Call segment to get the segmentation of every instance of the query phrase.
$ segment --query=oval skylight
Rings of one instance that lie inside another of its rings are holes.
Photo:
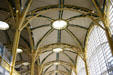
[[[56,48],[52,50],[54,51],[52,52],[58,53],[63,51],[63,49],[61,48]]]
[[[57,20],[53,22],[52,27],[55,29],[59,29],[59,30],[63,29],[67,27],[67,22],[63,20]]]

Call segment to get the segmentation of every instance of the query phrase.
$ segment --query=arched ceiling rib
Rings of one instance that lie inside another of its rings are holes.
[[[88,29],[88,28],[92,22],[92,20],[88,17],[86,16],[92,16],[97,17],[97,16],[90,14],[89,13],[89,12],[85,9],[80,9],[80,10],[78,11],[64,10],[53,10],[53,12],[48,10],[47,9],[50,9],[48,8],[47,8],[45,13],[40,14],[37,18],[43,17],[44,20],[44,18],[49,21],[47,22],[49,23],[46,23],[47,21],[45,23],[47,24],[41,24],[42,22],[39,24],[40,21],[37,20],[37,22],[39,25],[40,26],[36,26],[32,29],[38,30],[40,28],[51,27],[52,21],[54,21],[58,19],[63,19],[67,21],[68,23],[68,28],[65,29],[66,33],[63,32],[63,30],[54,30],[58,32],[56,33],[55,31],[54,34],[50,33],[52,34],[48,34],[51,35],[51,37],[47,36],[46,39],[47,39],[46,41],[45,38],[43,36],[41,39],[43,41],[40,43],[44,44],[43,47],[45,45],[48,44],[47,41],[49,41],[49,45],[50,44],[54,43],[56,42],[52,42],[55,40],[57,42],[62,42],[62,38],[65,42],[66,43],[71,44],[72,46],[72,42],[69,43],[65,41],[68,41],[63,39],[67,38],[68,38],[68,39],[69,41],[74,40],[74,45],[78,46],[81,50],[82,49],[84,48],[84,44],[86,33]],[[61,58],[66,58],[62,61],[68,60],[67,62],[75,64],[73,63],[75,63],[73,59],[74,58],[76,58],[76,55],[75,57],[71,56],[70,57],[67,53],[69,52],[66,53],[64,52],[61,54],[62,53],[56,54],[56,58],[53,56],[55,56],[53,52],[51,52],[47,55],[46,55],[44,59],[40,58],[44,56],[43,55],[39,58],[42,59],[42,62],[47,61],[50,63],[48,60],[51,59],[51,61],[56,59],[56,60],[55,63],[58,59],[58,61],[61,60],[63,59]],[[61,3],[60,1],[65,1],[63,0],[59,0],[59,6],[58,8],[62,8],[67,7],[62,4],[64,3],[60,4]],[[60,68],[60,65],[58,65],[54,67],[53,70],[60,70],[61,66]],[[46,68],[48,69],[45,70],[49,70],[51,73],[51,71],[50,67],[51,69],[54,65],[52,67],[52,65]],[[83,14],[82,15],[81,11],[82,10],[83,13],[85,12],[86,13],[88,12],[88,14]],[[39,11],[40,9],[37,11],[38,10],[34,11],[36,10],[33,11],[37,12],[35,11],[40,12],[42,11]],[[77,10],[80,8],[75,7],[76,10]],[[48,35],[47,33],[49,33],[48,31],[44,36]],[[32,27],[32,25],[34,23],[30,23]],[[70,8],[70,6],[66,6],[69,8]],[[66,36],[64,35],[68,34],[68,36]],[[71,39],[69,39],[70,35],[71,37]],[[54,57],[54,58],[48,58],[50,57]],[[55,36],[56,36],[57,34],[57,37],[52,37]],[[57,14],[56,15],[56,16],[53,15]],[[89,11],[91,12],[90,9]],[[81,34],[82,36],[79,35]],[[36,36],[37,37],[40,35]],[[38,38],[33,38],[36,39]],[[45,39],[45,42],[45,44],[44,41]],[[66,15],[67,17],[65,17]],[[64,36],[62,36],[63,34]],[[43,40],[42,38],[44,38]],[[46,16],[45,14],[46,13]],[[68,13],[68,16],[67,15]],[[53,38],[55,39],[52,39]],[[68,72],[69,74],[69,71]]]
[[[39,50],[42,47],[49,44],[53,46],[52,49],[47,50],[47,48],[45,47],[40,55],[39,60],[40,58],[40,65],[46,64],[49,62],[53,61],[56,62],[57,60],[67,62],[75,65],[76,62],[75,59],[79,54],[83,59],[84,54],[83,56],[82,54],[83,52],[77,50],[73,51],[68,48],[63,51],[63,52],[55,54],[52,50],[54,47],[53,43],[65,43],[73,46],[73,45],[80,49],[81,49],[84,51],[85,44],[84,43],[86,40],[86,36],[89,29],[93,21],[92,18],[94,18],[94,20],[98,18],[98,16],[96,13],[96,11],[91,1],[92,0],[33,0],[32,4],[26,17],[26,22],[25,20],[26,25],[28,25],[22,32],[19,46],[26,48],[26,51],[29,50],[29,55],[31,56],[30,52],[32,52],[28,49],[34,48]],[[11,41],[12,43],[13,37],[11,36],[14,36],[13,32],[11,32],[11,30],[13,31],[14,30],[16,26],[13,24],[15,23],[13,18],[10,16],[13,14],[8,13],[9,9],[5,7],[8,7],[6,3],[7,3],[6,0],[2,1],[0,0],[0,16],[1,14],[0,20],[6,20],[11,24],[9,29],[8,32],[9,33],[0,31],[1,34],[0,37],[5,36],[7,36],[7,38],[4,38],[0,39],[3,43],[7,43],[6,39],[10,39],[9,42]],[[48,73],[49,72],[53,75],[52,72],[55,72],[53,70],[64,71],[57,74],[60,75],[61,75],[65,72],[66,72],[70,73],[72,68],[70,68],[64,64],[56,66],[53,67],[53,65],[46,66],[42,71]],[[57,30],[51,27],[52,23],[52,22],[58,20],[58,19],[62,19],[68,22],[68,27],[62,30]],[[21,10],[26,7],[25,5],[27,1],[28,0],[21,0]],[[14,10],[15,12],[15,4],[13,4]],[[27,59],[30,57],[24,57],[26,58],[22,58],[23,59]],[[23,57],[27,55],[25,54],[21,56]],[[58,46],[56,47],[60,47],[62,46]],[[29,37],[27,36],[28,34],[29,36]],[[12,2],[11,0],[9,1]],[[103,0],[102,3],[103,5]],[[27,60],[28,61],[31,59]],[[22,57],[18,57],[20,58]],[[37,65],[36,63],[35,65]],[[15,13],[14,14],[15,16]],[[9,17],[11,18],[8,18]],[[3,41],[4,40],[6,41]],[[50,60],[51,58],[51,61]],[[24,60],[23,61],[24,63]],[[51,71],[50,69],[51,68]]]

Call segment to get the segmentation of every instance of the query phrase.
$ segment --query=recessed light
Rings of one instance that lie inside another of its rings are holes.
[[[6,22],[0,21],[0,30],[6,30],[10,27],[9,26]]]
[[[58,29],[59,30],[63,29],[67,27],[67,22],[63,20],[57,20],[53,22],[52,26],[54,29]]]
[[[17,51],[17,53],[22,53],[23,51],[23,50],[18,48]]]
[[[63,51],[63,49],[61,48],[56,48],[52,50],[54,51],[52,52],[58,53]]]
[[[22,65],[26,66],[30,64],[29,62],[26,62],[22,63]]]
[[[55,62],[54,65],[59,65],[60,63],[59,62]]]

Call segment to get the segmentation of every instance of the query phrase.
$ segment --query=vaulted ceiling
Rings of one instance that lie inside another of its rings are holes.
[[[31,59],[32,55],[31,54],[31,50],[32,46],[31,46],[29,37],[31,34],[32,38],[35,51],[37,49],[41,51],[39,56],[35,64],[36,66],[38,65],[43,66],[41,70],[42,75],[53,75],[57,73],[59,75],[66,75],[66,74],[70,75],[72,70],[72,66],[75,65],[76,61],[76,58],[79,56],[84,57],[84,55],[82,53],[84,52],[85,44],[87,36],[87,33],[91,26],[94,22],[93,21],[99,18],[97,14],[96,10],[93,4],[92,0],[32,0],[32,4],[31,5],[28,13],[27,14],[25,22],[28,21],[29,21],[28,25],[22,30],[19,43],[19,47],[23,49],[24,51],[23,53],[19,54],[17,54],[16,64],[15,69],[21,73],[23,75],[29,75],[30,69],[30,65],[26,66],[23,66],[22,64],[23,62],[27,62],[31,63]],[[9,0],[10,3],[9,4],[7,0],[0,0],[0,20],[5,21],[10,25],[10,28],[6,31],[0,31],[0,42],[4,44],[10,50],[11,50],[13,42],[15,29],[16,28],[15,24],[15,20],[13,15],[15,15],[15,8],[16,4],[13,0]],[[65,28],[61,30],[54,29],[52,26],[52,23],[57,20],[63,20],[67,22],[68,26]],[[26,2],[27,4],[28,0],[21,0],[21,12],[26,6]],[[103,9],[104,0],[97,0],[98,6],[101,8],[99,9]],[[52,50],[56,48],[62,48],[64,52],[56,53]],[[54,65],[55,62],[59,62],[63,64]],[[35,67],[35,74],[37,74],[37,67]],[[11,6],[13,7],[13,11],[9,10],[10,9],[11,9],[10,5]]]

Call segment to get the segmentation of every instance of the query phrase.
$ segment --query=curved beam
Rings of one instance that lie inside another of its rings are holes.
[[[34,55],[34,60],[35,58],[34,62],[35,62],[36,59],[35,59],[37,57],[37,53],[41,51],[38,51],[39,46],[42,41],[43,40],[52,32],[55,30],[52,28],[51,29],[47,31],[41,39],[37,42],[36,47],[36,51]]]
[[[41,8],[38,8],[29,12],[28,14],[28,18],[27,21],[31,15],[32,17],[29,19],[35,18],[37,16],[41,15],[41,13],[45,13],[47,10],[52,9],[53,11],[53,9],[57,10],[61,10],[61,8],[58,8],[58,5],[52,5],[48,6],[45,6]],[[92,11],[93,10],[89,10],[89,9],[76,6],[68,5],[64,5],[64,9],[63,7],[62,10],[72,10],[70,11],[75,10],[77,12],[79,12],[83,14],[90,13],[91,15],[95,17],[97,15],[95,13],[91,13]],[[38,12],[41,11],[43,12],[37,14],[37,12]],[[85,12],[86,13],[84,13],[84,12]],[[34,14],[35,14],[35,15],[34,16]]]
[[[47,58],[48,57],[54,53],[52,52],[46,56],[46,57],[42,60],[41,65]],[[68,50],[64,50],[63,55],[65,51],[68,51],[75,54],[79,54],[78,53]],[[70,56],[68,54],[69,57],[68,57],[72,62],[74,65],[74,62]],[[51,51],[53,50],[50,50],[42,52],[43,53],[50,51]],[[79,55],[82,59],[83,59],[83,57]],[[66,55],[67,57],[67,54],[65,54]]]
[[[20,39],[21,39],[26,43],[28,48],[30,48],[30,46],[29,41],[25,39],[22,35],[20,35]]]
[[[73,64],[74,64],[74,61],[73,60],[67,53],[63,52],[64,55],[68,57]]]
[[[65,8],[69,9],[73,9],[79,12],[91,12],[92,10],[85,8],[77,6],[71,5],[64,5],[64,8],[61,9],[65,10],[63,9]],[[51,6],[40,7],[42,8],[37,8],[29,12],[28,14],[31,14],[29,13],[35,14],[37,12],[47,10],[51,9],[55,9],[58,8],[58,5],[49,5]],[[93,14],[93,13],[92,12],[92,14]]]
[[[32,69],[31,74],[34,74],[33,69],[34,69],[34,65],[36,60],[36,57],[39,56],[40,52],[40,50],[38,50],[39,46],[43,39],[44,40],[54,29],[52,27],[51,29],[47,31],[41,39],[37,42],[36,46],[36,50],[33,54],[32,63],[31,67],[32,65]],[[39,52],[39,53],[38,54],[38,52]]]
[[[45,67],[49,65],[51,65],[57,62],[55,61],[57,60],[53,61],[52,61],[41,65],[41,69],[40,72],[41,74],[44,68]],[[60,63],[59,66],[61,64],[71,66],[69,67],[73,67],[73,64],[69,63],[68,63],[64,61],[59,60],[58,63]]]
[[[43,64],[46,59],[51,55],[54,53],[52,52],[50,53],[42,60],[41,64]]]
[[[53,49],[59,47],[60,45],[62,49],[63,48],[65,52],[66,51],[67,51],[77,54],[83,59],[83,55],[82,57],[83,52],[78,48],[74,46],[70,46],[70,45],[63,43],[56,43],[48,45],[47,45],[43,47],[39,48],[40,52],[41,53],[39,54],[44,53],[52,50],[48,48],[52,48]],[[71,50],[65,50],[64,48],[67,48],[71,49]],[[73,50],[74,51],[70,51],[72,50]],[[46,50],[47,49],[49,50]]]
[[[78,53],[74,52],[75,51],[66,50],[64,51],[68,51],[76,54],[82,58],[80,59],[84,59],[84,57]]]
[[[90,24],[90,26],[87,31],[85,38],[85,43],[84,41],[85,45],[85,50],[88,50],[86,48],[88,44],[88,37],[89,37],[92,30],[94,26],[95,26],[93,22]]]
[[[70,21],[77,18],[81,18],[81,17],[89,17],[91,20],[94,21],[98,26],[100,26],[101,28],[105,30],[105,28],[101,26],[97,21],[97,20],[94,19],[94,17],[100,17],[96,15],[93,15],[89,13],[88,14],[82,14],[82,15],[74,16],[67,19],[66,19],[66,21]],[[93,16],[95,16],[93,17]]]
[[[46,27],[50,26],[50,24],[45,24],[47,25],[43,25],[37,26],[33,28],[31,28],[32,31],[36,29]]]
[[[66,66],[62,65],[61,66],[63,67],[69,72],[71,73],[71,69],[70,71]]]
[[[43,63],[49,56],[53,54],[53,52],[49,53],[42,61],[41,64],[43,64]],[[66,54],[68,53],[62,52],[64,54],[71,60],[74,65],[74,62],[72,58],[68,55]],[[79,54],[77,53],[72,51],[68,51],[75,54]],[[65,50],[63,51],[67,51],[69,50]],[[53,50],[48,50],[51,51]],[[83,59],[81,56],[80,57]],[[47,50],[46,52],[48,52]],[[44,51],[43,53],[45,53]]]
[[[71,72],[68,68],[61,64],[60,66],[64,67],[67,71],[71,73]],[[48,71],[46,70],[50,70],[48,69],[54,65],[50,65],[43,73],[44,74]]]
[[[67,28],[64,30],[72,37],[75,42],[77,42],[77,43],[82,51],[83,49],[82,44],[78,38]]]
[[[45,67],[49,65],[54,65],[52,64],[56,63],[56,59],[55,61],[52,61],[41,65],[41,69],[40,73],[41,75],[44,68]],[[61,64],[66,65],[67,65],[71,67],[73,67],[73,64],[63,61],[59,60],[58,63],[61,63],[58,65],[63,65]]]
[[[74,16],[67,19],[65,20],[68,21],[72,21],[74,19],[84,17],[88,16],[90,14],[83,14],[75,16]]]
[[[101,10],[99,6],[97,4],[95,0],[91,0],[95,7],[100,17],[102,17],[104,15]]]
[[[45,75],[56,73],[59,73],[64,75],[68,75],[68,73],[64,71],[58,70],[57,71],[53,70],[51,71],[50,71],[44,74]]]
[[[97,20],[99,19],[95,19],[91,16],[87,16],[93,21],[94,21],[94,23],[100,27],[104,30],[106,29],[103,27],[103,26],[99,24]]]
[[[58,8],[58,5],[51,5],[49,6],[45,6],[41,8],[37,8],[31,11],[27,14],[28,18],[26,18],[26,22],[27,21],[23,26],[21,29],[21,30],[25,27],[26,27],[29,22],[33,19],[37,17],[43,13],[47,12],[46,11],[51,9],[53,12],[53,8],[55,10],[61,10],[61,8]],[[84,14],[89,13],[94,17],[96,17],[92,15],[97,15],[95,13],[91,13],[92,11],[93,10],[89,10],[89,9],[76,6],[70,5],[64,5],[64,9],[63,7],[62,10],[69,10],[78,12]],[[39,13],[36,13],[40,11],[43,11]],[[30,18],[30,16],[31,16],[31,17]]]
[[[54,29],[52,27],[51,29],[47,31],[41,39],[37,42],[36,46],[37,50],[39,46],[42,41],[43,40],[52,32],[53,32]]]
[[[72,58],[67,54],[64,52],[62,52],[64,55],[68,57],[73,64],[74,64],[74,62]],[[49,54],[44,58],[44,60],[48,58],[47,57],[51,55],[52,53],[53,55],[53,52]],[[58,60],[59,60],[59,59],[58,58]],[[56,61],[57,61],[57,60],[56,59]]]
[[[50,65],[48,68],[47,67],[43,73],[41,73],[42,75],[46,73],[53,65]]]
[[[51,21],[55,21],[55,19],[53,19],[50,17],[42,15],[37,16],[40,17],[46,18]]]
[[[92,23],[89,28],[87,32],[86,37],[85,46],[84,57],[83,62],[84,60],[85,66],[86,74],[89,75],[89,73],[87,63],[87,52],[88,40],[89,37],[91,32],[95,25]]]
[[[75,59],[75,67],[74,71],[76,75],[77,75],[77,67],[78,55],[77,55]]]
[[[87,30],[89,29],[86,27],[84,27],[79,25],[69,24],[69,26],[73,27],[77,27]]]
[[[71,63],[60,60],[57,62],[61,64],[58,65],[62,64],[65,65],[72,67],[73,67],[73,63],[72,65]],[[51,61],[44,64],[42,64],[42,69],[47,66],[52,64],[56,63],[56,60],[52,61]]]
[[[28,32],[30,42],[30,46],[33,51],[34,48],[34,40],[32,36],[32,32],[30,28],[29,27],[28,25],[26,28]]]

